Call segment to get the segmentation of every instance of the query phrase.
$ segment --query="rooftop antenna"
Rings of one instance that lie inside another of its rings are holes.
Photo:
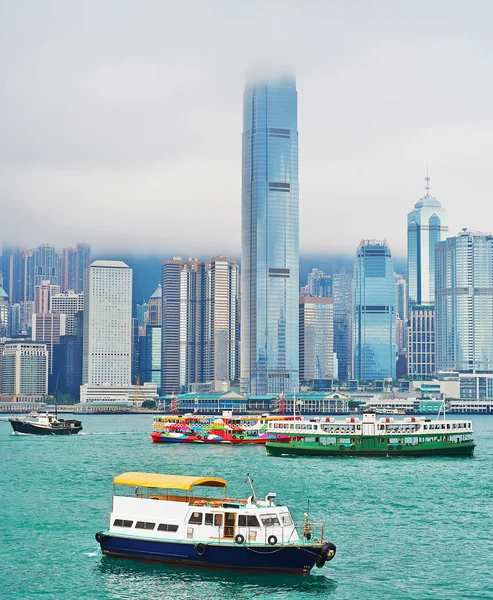
[[[429,184],[430,182],[430,178],[428,174],[428,163],[426,163],[426,171],[425,184],[426,196],[429,196],[430,185]]]

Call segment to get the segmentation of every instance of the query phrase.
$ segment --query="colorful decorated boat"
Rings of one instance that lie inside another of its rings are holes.
[[[309,515],[305,513],[305,521],[299,526],[294,524],[289,510],[285,505],[276,505],[276,493],[269,493],[264,500],[259,500],[248,474],[246,481],[251,485],[251,494],[247,499],[237,500],[226,496],[226,480],[214,477],[199,477],[131,472],[114,477],[113,504],[108,528],[95,534],[104,555],[115,557],[130,558],[185,565],[228,568],[255,571],[280,571],[294,573],[309,573],[315,564],[320,568],[335,556],[336,546],[325,539],[324,525],[309,522]]]
[[[279,418],[267,415],[255,416],[234,416],[223,413],[223,417],[198,417],[194,415],[187,415],[180,417],[172,415],[155,417],[151,438],[154,443],[185,443],[218,444],[264,444],[270,439],[275,439],[275,435],[267,433],[268,423]],[[292,416],[285,419],[293,420]]]
[[[351,417],[338,421],[334,418],[303,420],[292,422],[274,421],[269,424],[269,432],[275,436],[275,440],[269,440],[266,445],[267,454],[276,456],[291,455],[341,456],[431,456],[435,455],[468,456],[473,454],[475,446],[472,436],[472,421],[440,419],[431,420],[424,417],[408,417],[398,421],[391,417],[382,417],[377,420],[377,415],[369,413],[362,416],[362,420],[357,417]]]

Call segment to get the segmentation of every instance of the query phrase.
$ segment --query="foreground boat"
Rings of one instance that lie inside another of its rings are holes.
[[[269,432],[276,436],[276,440],[267,442],[266,447],[268,455],[363,456],[373,457],[384,456],[431,456],[435,455],[470,456],[474,453],[475,444],[472,438],[472,421],[440,419],[432,420],[421,417],[408,417],[398,421],[391,417],[377,418],[375,414],[363,414],[362,421],[356,416],[337,421],[333,418],[305,420],[290,423],[275,421],[269,424]]]
[[[335,545],[325,540],[323,525],[310,523],[307,515],[299,530],[293,522],[288,507],[275,504],[276,493],[269,493],[264,500],[259,500],[248,476],[252,491],[249,498],[240,500],[225,497],[226,481],[215,477],[199,477],[131,472],[115,477],[113,503],[109,528],[95,534],[104,555],[186,565],[258,571],[282,571],[296,573],[308,573],[315,564],[320,568],[336,554]]]
[[[10,417],[9,421],[15,433],[31,434],[38,435],[71,435],[79,433],[82,429],[82,423],[78,420],[72,420],[58,419],[57,416],[47,413],[34,414],[29,414],[26,418],[16,417]]]

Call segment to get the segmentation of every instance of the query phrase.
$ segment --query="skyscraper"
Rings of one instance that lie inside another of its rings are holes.
[[[84,305],[84,299],[83,292],[78,294],[70,290],[65,292],[54,294],[51,298],[51,311],[54,313],[62,313],[66,315],[66,331],[65,335],[69,336],[78,335],[77,325],[78,321],[77,314],[83,311]]]
[[[333,292],[332,277],[321,270],[314,268],[308,275],[308,292],[311,296],[328,298],[333,296]]]
[[[247,83],[244,94],[244,106],[242,152],[242,247],[241,332],[241,388],[254,394],[293,392],[299,388],[299,327],[298,304],[299,282],[299,195],[298,170],[297,91],[294,77],[281,77],[276,80],[264,81],[257,80]]]
[[[437,243],[443,240],[448,230],[448,214],[437,199],[429,195],[429,177],[426,177],[426,195],[415,204],[415,208],[408,215],[408,283],[409,305],[434,305],[435,299],[435,248]]]
[[[0,338],[3,338],[10,334],[9,317],[10,316],[9,299],[8,295],[2,287],[0,287]]]
[[[60,285],[61,291],[65,292],[69,290],[75,291],[77,284],[77,253],[75,248],[64,248],[61,252],[61,262]]]
[[[493,238],[491,234],[464,230],[454,237],[438,243],[436,257],[436,330],[437,370],[453,370],[469,373],[493,373]]]
[[[44,400],[48,391],[48,356],[45,344],[27,341],[20,342],[7,342],[3,348],[2,363],[2,379],[0,387],[0,394],[14,398],[18,401]]]
[[[83,383],[93,386],[108,385],[131,385],[132,337],[132,269],[122,261],[95,260],[86,270],[84,281]]]
[[[9,299],[12,304],[19,303],[24,300],[24,266],[23,253],[22,249],[18,248],[2,247],[2,255],[0,263],[0,269],[2,273],[3,287],[8,295]]]
[[[352,353],[351,348],[352,336],[351,331],[352,299],[352,277],[343,268],[341,272],[333,275],[334,323],[334,351],[337,357],[338,374],[334,373],[334,377],[344,381],[350,378],[351,374],[351,361]]]
[[[354,306],[353,329],[353,374],[356,379],[369,381],[388,378],[395,379],[396,369],[396,350],[395,329],[396,299],[393,260],[386,241],[363,240],[358,248],[354,272]]]
[[[85,243],[77,243],[75,248],[76,256],[76,278],[74,292],[79,293],[83,291],[84,283],[85,270],[89,265],[91,261],[91,248],[89,244]]]
[[[35,313],[46,313],[51,312],[51,300],[53,296],[60,293],[60,286],[53,284],[48,280],[44,280],[35,286],[34,301],[34,309]]]
[[[148,324],[152,326],[161,326],[162,322],[162,288],[161,284],[159,284],[149,299],[147,303],[148,309]]]
[[[38,247],[24,252],[24,300],[34,300],[35,287],[45,280],[54,285],[59,285],[59,273],[60,263],[59,256],[54,247],[47,245],[43,245]]]
[[[334,378],[334,355],[333,340],[334,308],[332,298],[304,296],[300,296],[299,301],[300,352],[300,381],[329,379]]]

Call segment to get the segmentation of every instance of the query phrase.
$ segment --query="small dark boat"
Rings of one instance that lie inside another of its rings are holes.
[[[56,415],[46,413],[34,414],[32,413],[24,418],[14,417],[8,418],[15,433],[42,435],[69,435],[79,433],[82,429],[82,423],[78,420],[72,420],[58,419]]]

